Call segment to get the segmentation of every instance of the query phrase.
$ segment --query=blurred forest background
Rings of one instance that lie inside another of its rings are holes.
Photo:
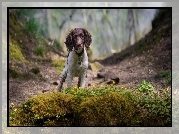
[[[112,9],[107,8],[101,9],[70,9],[15,9],[18,17],[19,21],[22,21],[20,16],[25,16],[29,28],[28,31],[30,31],[35,35],[39,36],[40,34],[44,38],[52,41],[54,39],[59,43],[56,43],[58,47],[60,46],[65,53],[66,49],[64,42],[69,31],[77,27],[82,27],[86,29],[91,33],[93,41],[91,47],[93,59],[97,59],[106,57],[114,53],[119,52],[139,40],[147,34],[152,28],[152,23],[151,23],[154,18],[157,11],[156,9],[118,9],[120,8]]]

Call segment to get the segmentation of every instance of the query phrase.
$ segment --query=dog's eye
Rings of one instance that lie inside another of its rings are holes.
[[[81,38],[84,38],[84,35],[81,35]]]
[[[74,38],[78,37],[76,36],[78,35],[73,35]]]

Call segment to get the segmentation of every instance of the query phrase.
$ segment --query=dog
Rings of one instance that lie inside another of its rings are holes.
[[[92,41],[91,35],[86,29],[82,28],[74,28],[76,29],[72,29],[66,38],[66,41],[64,42],[66,45],[67,49],[69,52],[65,63],[65,67],[62,72],[58,86],[58,90],[59,92],[62,90],[63,84],[65,81],[66,78],[67,80],[67,87],[72,87],[72,83],[73,77],[78,77],[78,87],[80,87],[84,88],[85,86],[87,76],[88,62],[88,56],[86,50],[87,49],[89,49]]]

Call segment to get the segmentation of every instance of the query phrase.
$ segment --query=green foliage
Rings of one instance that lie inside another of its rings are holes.
[[[163,90],[163,92],[159,94],[149,82],[143,80],[137,87],[136,89],[136,93],[140,95],[138,100],[137,100],[140,107],[142,107],[142,109],[146,109],[149,114],[150,119],[152,115],[154,117],[152,117],[156,122],[155,118],[156,118],[160,125],[169,124],[171,124],[171,96],[169,92],[171,90],[169,86],[166,90]]]
[[[172,83],[171,82],[171,71],[167,71],[163,72],[159,72],[154,76],[157,78],[165,78],[165,82],[168,84]]]
[[[62,49],[60,43],[56,40],[55,39],[54,43],[56,47]]]
[[[120,94],[124,96],[130,100],[132,97],[133,92],[131,92],[130,88],[123,88],[122,86],[121,90],[112,86],[106,85],[102,85],[101,83],[100,87],[95,86],[97,85],[92,85],[92,87],[89,87],[91,88],[87,90],[83,88],[75,86],[72,88],[67,88],[62,90],[62,93],[67,94],[71,94],[76,96],[80,99],[83,99],[87,97],[92,97],[101,96],[111,92],[115,92]],[[113,84],[115,84],[114,82]]]
[[[26,61],[23,55],[19,46],[17,45],[11,45],[13,44],[9,45],[9,55],[11,60],[24,61],[25,62]]]
[[[44,29],[40,28],[38,32],[40,36],[45,37],[46,35],[46,33]]]
[[[25,31],[28,33],[32,34],[36,34],[38,30],[39,25],[36,21],[35,19],[31,19],[26,23],[25,27]]]
[[[163,120],[162,124],[171,124],[171,97],[169,93],[167,92],[165,92],[159,97],[157,93],[153,93],[148,95],[143,95],[141,98],[140,102],[140,106],[145,109],[147,109],[148,112],[155,117],[161,118]]]
[[[62,46],[59,41],[55,40],[54,43],[56,47],[59,51],[64,52],[63,48],[62,47]]]
[[[67,88],[62,90],[62,93],[67,94],[71,94],[77,96],[79,98],[91,97],[104,95],[110,92],[116,92],[121,93],[121,90],[118,89],[112,86],[101,84],[98,88],[98,86],[94,84],[90,87],[91,88],[87,90],[83,88],[76,86],[75,86],[72,88]],[[127,90],[127,89],[128,88],[124,89]],[[114,82],[113,84],[115,84]]]
[[[56,59],[52,60],[52,66],[54,66],[57,70],[58,74],[62,74],[61,73],[63,70],[65,63],[65,59],[58,58],[60,59]]]
[[[38,46],[35,51],[36,55],[41,56],[45,55],[44,54],[44,50],[45,51],[43,47],[42,46]]]
[[[141,92],[145,93],[150,92],[155,90],[152,84],[146,81],[147,80],[142,80],[142,81],[137,87],[137,89]]]

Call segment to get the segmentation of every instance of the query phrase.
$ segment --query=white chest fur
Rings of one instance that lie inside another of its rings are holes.
[[[68,73],[69,73],[73,76],[79,76],[87,70],[88,66],[88,57],[86,51],[85,49],[83,54],[79,56],[75,51],[72,51],[70,52],[68,57],[66,61],[66,67],[64,68],[68,68]]]

